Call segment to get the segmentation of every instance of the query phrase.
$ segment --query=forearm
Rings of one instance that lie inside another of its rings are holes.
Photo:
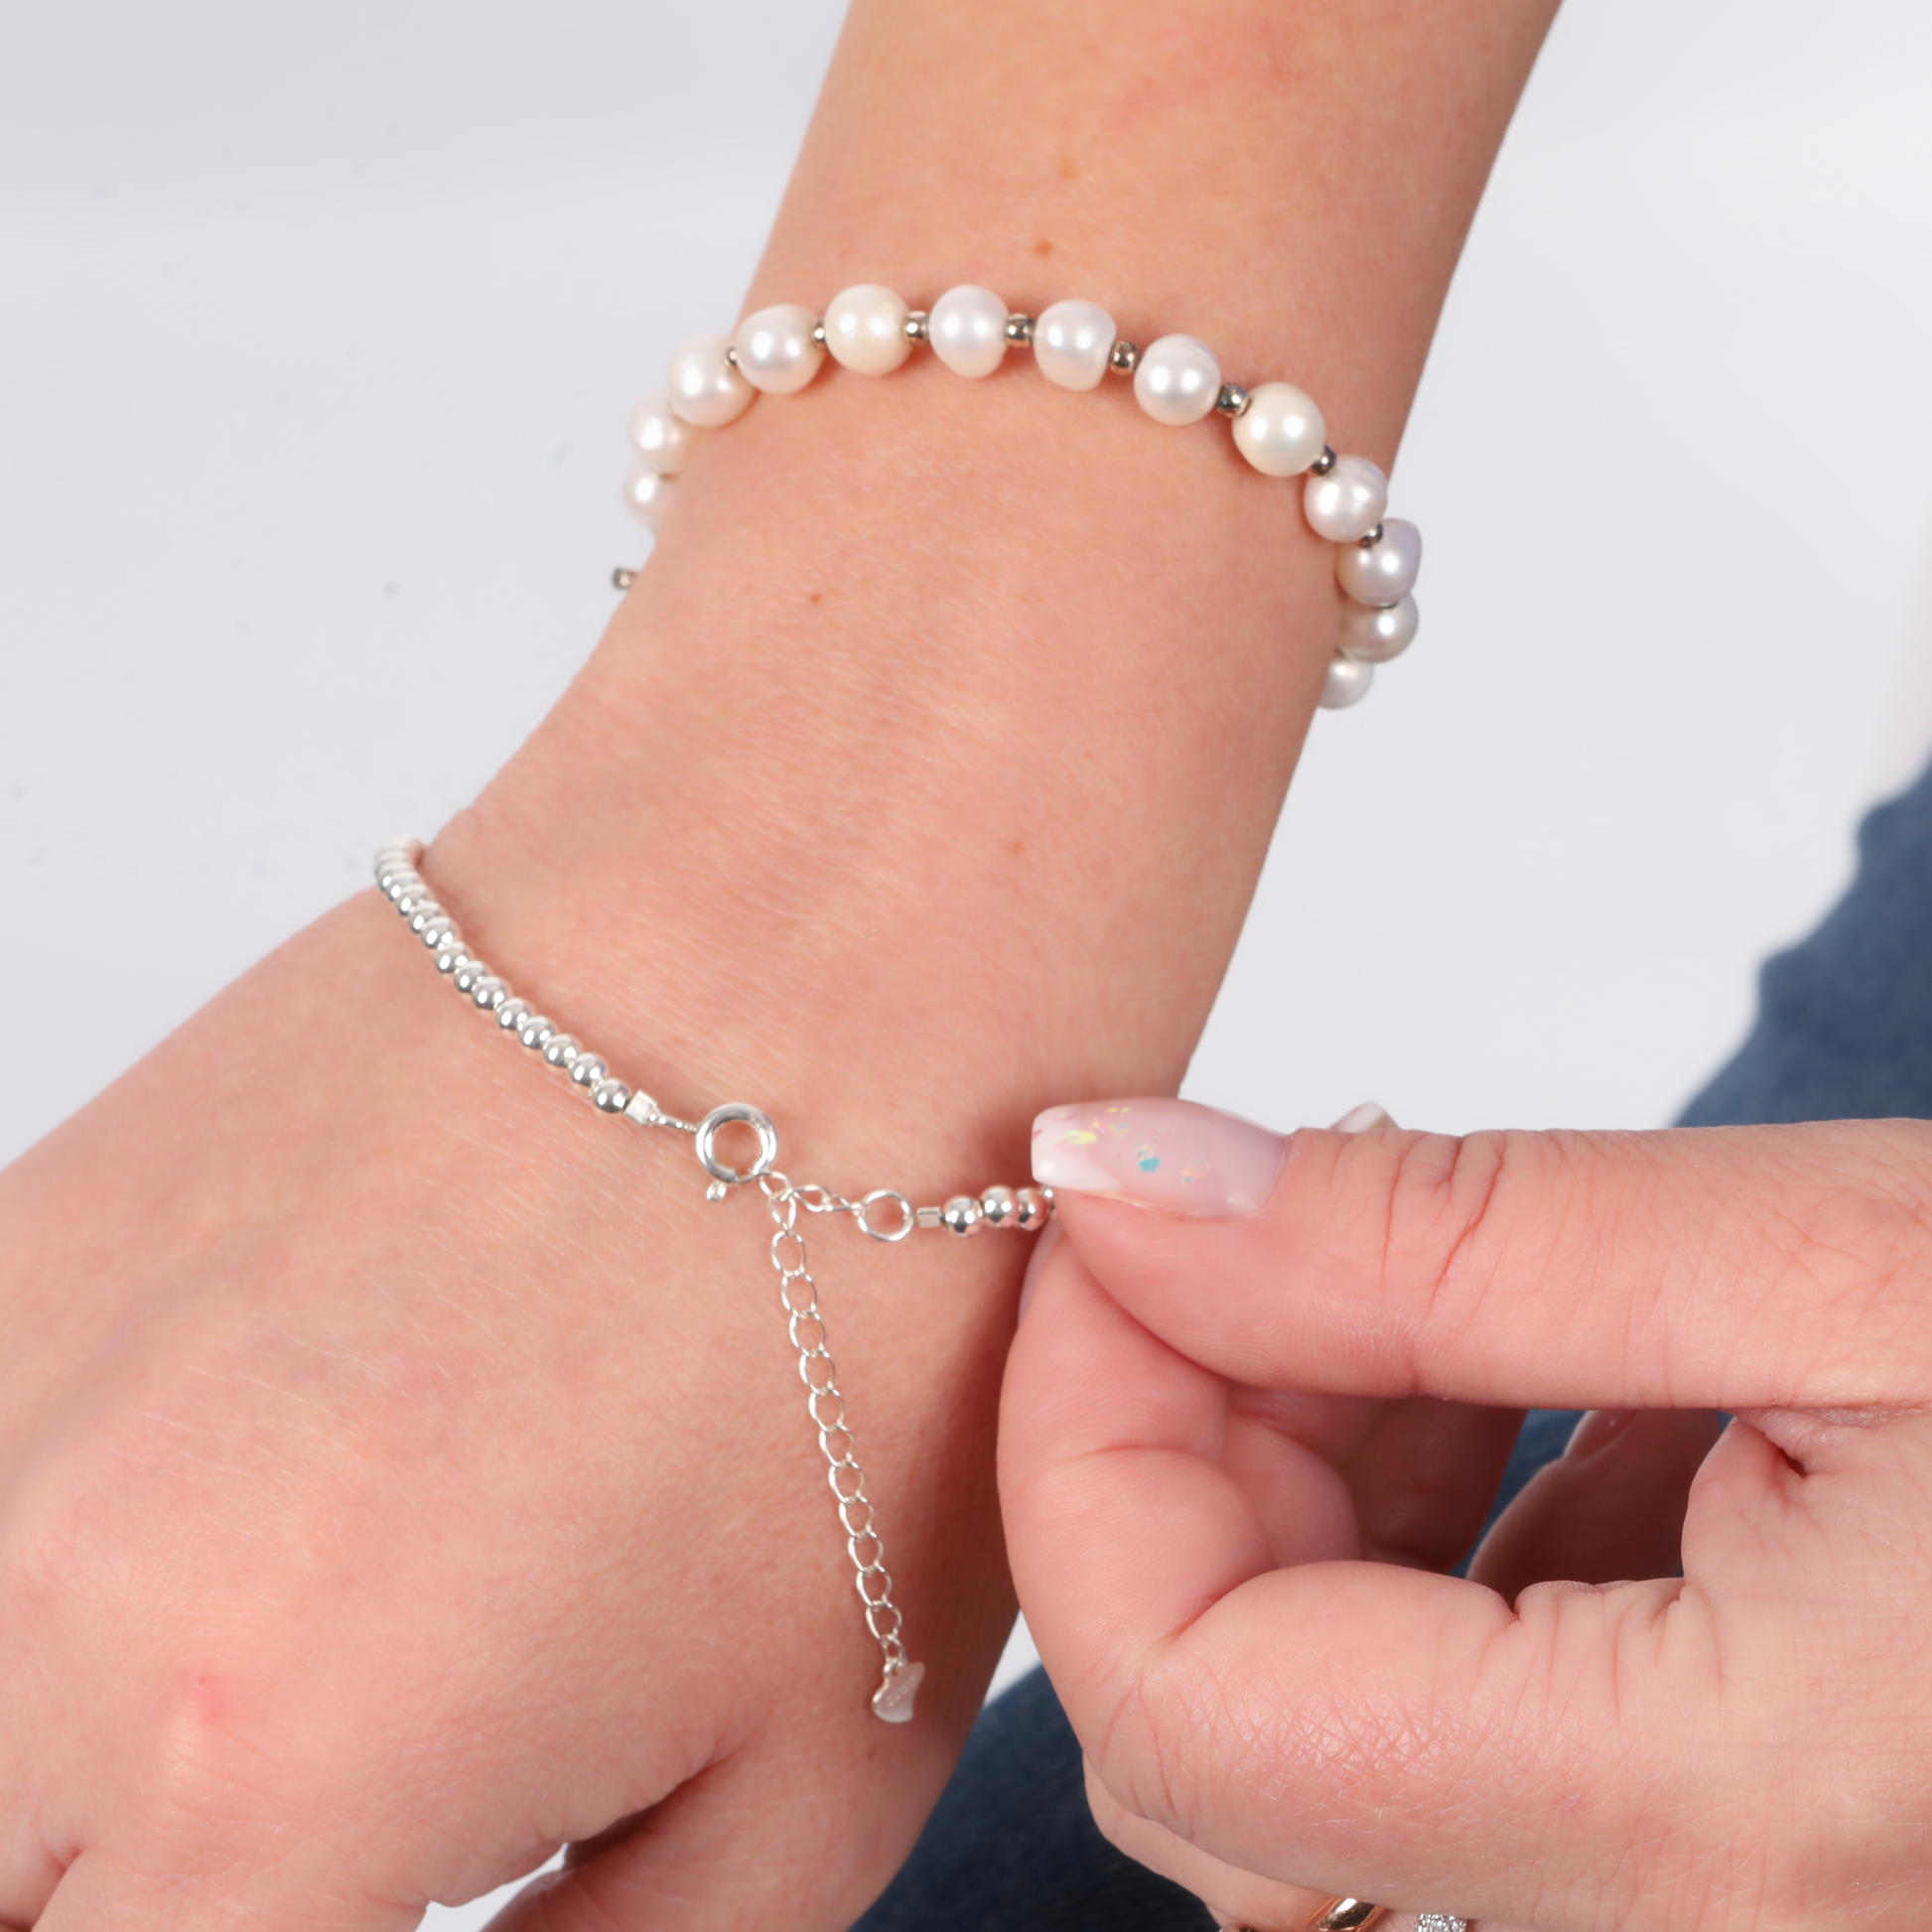
[[[1217,422],[1178,432],[1152,424],[1118,381],[1086,396],[1050,388],[1018,352],[996,378],[967,384],[924,355],[885,380],[837,370],[704,438],[658,551],[578,686],[432,861],[464,905],[649,1078],[755,1093],[820,1144],[940,1187],[1017,1168],[1035,1105],[1070,1093],[1171,1088],[1180,1076],[1236,936],[1336,631],[1331,548],[1307,530],[1296,486],[1250,471]],[[920,303],[976,279],[1030,313],[1067,293],[1099,299],[1135,341],[1176,329],[1208,338],[1237,376],[1292,378],[1323,403],[1334,444],[1390,462],[1468,218],[1551,9],[1545,0],[1475,6],[1146,4],[1091,11],[1007,5],[860,4],[849,25],[751,302],[823,302],[853,280],[887,280]]]

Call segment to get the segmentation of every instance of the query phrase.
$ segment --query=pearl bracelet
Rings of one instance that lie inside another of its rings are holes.
[[[1225,379],[1209,346],[1189,335],[1163,336],[1144,350],[1118,336],[1112,316],[1092,301],[1061,300],[1035,317],[1011,312],[997,293],[971,284],[949,289],[928,312],[911,310],[897,292],[862,284],[839,294],[821,318],[799,305],[775,305],[746,317],[733,338],[705,334],[688,339],[672,356],[667,386],[637,405],[628,432],[641,460],[625,480],[625,502],[644,527],[656,532],[700,430],[731,424],[763,392],[788,395],[810,383],[827,354],[858,374],[881,375],[897,368],[922,344],[959,376],[978,379],[997,370],[1011,346],[1031,346],[1040,373],[1064,389],[1093,390],[1109,372],[1131,377],[1142,410],[1162,425],[1185,426],[1215,414],[1231,420],[1234,445],[1253,468],[1272,478],[1306,477],[1302,507],[1311,530],[1336,546],[1335,577],[1346,598],[1337,650],[1327,669],[1320,705],[1341,710],[1367,694],[1377,665],[1398,656],[1413,640],[1419,620],[1413,590],[1421,560],[1421,534],[1413,523],[1386,516],[1388,479],[1374,462],[1330,449],[1321,411],[1299,387],[1274,379],[1249,388]],[[636,573],[620,570],[615,581],[625,590]]]
[[[1034,1231],[1043,1227],[1053,1212],[1051,1188],[996,1186],[934,1206],[917,1206],[897,1188],[877,1188],[854,1200],[817,1184],[793,1182],[775,1167],[779,1139],[773,1122],[759,1109],[736,1101],[713,1107],[694,1123],[665,1112],[652,1097],[610,1075],[605,1061],[514,995],[507,982],[469,949],[454,919],[437,901],[418,871],[422,842],[404,837],[385,844],[375,856],[375,882],[462,996],[492,1016],[500,1029],[580,1087],[600,1113],[643,1127],[691,1135],[714,1202],[751,1183],[759,1187],[775,1225],[768,1249],[818,1443],[825,1459],[867,1627],[882,1652],[883,1674],[870,1706],[885,1723],[908,1723],[926,1666],[910,1659],[877,1521],[837,1381],[798,1219],[800,1212],[847,1215],[872,1239],[894,1245],[918,1230],[943,1229],[963,1238],[988,1230]],[[751,1136],[757,1150],[744,1167],[735,1166],[719,1140],[733,1131]]]

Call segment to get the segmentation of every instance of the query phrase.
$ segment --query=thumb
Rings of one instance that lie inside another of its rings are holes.
[[[1283,1136],[1188,1101],[1135,1100],[1047,1111],[1035,1125],[1035,1177],[1052,1186],[1066,1238],[1110,1297],[1180,1353],[1241,1384],[1387,1397],[1429,1395],[1503,1407],[1734,1409],[1916,1404],[1932,1396],[1932,1298],[1899,1290],[1932,1268],[1932,1126],[1906,1121],[1619,1134],[1486,1133],[1459,1139],[1391,1130]]]

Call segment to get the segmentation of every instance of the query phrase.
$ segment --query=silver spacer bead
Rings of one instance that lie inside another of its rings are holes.
[[[483,961],[468,957],[455,968],[454,981],[457,991],[469,996],[480,980],[486,976],[488,970]]]
[[[1010,345],[1029,345],[1034,342],[1035,318],[1022,314],[1010,314],[1005,327],[1005,336]]]
[[[908,340],[915,344],[923,344],[929,340],[929,313],[925,311],[913,310],[908,312],[904,325],[904,332]]]
[[[985,1190],[981,1197],[981,1206],[984,1222],[990,1228],[999,1230],[1017,1226],[1020,1212],[1018,1199],[1013,1189],[1005,1185],[996,1185]]]
[[[916,1207],[914,1211],[914,1222],[916,1227],[923,1230],[935,1230],[943,1226],[943,1209],[937,1206],[926,1205]]]
[[[828,340],[824,321],[821,319],[815,322],[811,335],[811,339],[814,344],[822,347],[826,345]]]
[[[1124,375],[1132,375],[1138,367],[1142,352],[1138,345],[1126,340],[1120,340],[1115,343],[1110,353],[1108,366],[1113,372]]]
[[[607,1077],[608,1069],[605,1063],[593,1053],[581,1048],[569,1064],[569,1076],[573,1082],[581,1086],[593,1087]]]
[[[546,1063],[553,1066],[567,1066],[583,1051],[578,1042],[568,1035],[553,1032],[550,1037],[543,1043],[542,1052]]]
[[[517,1030],[518,1038],[526,1048],[537,1049],[544,1047],[555,1034],[554,1024],[544,1016],[535,1015],[527,1018]]]
[[[1325,476],[1334,468],[1338,458],[1332,447],[1324,446],[1322,453],[1310,465],[1309,474],[1315,476]]]
[[[485,973],[476,981],[471,991],[473,1001],[479,1009],[492,1010],[508,997],[509,988],[501,978]]]
[[[614,1079],[606,1079],[599,1082],[592,1093],[593,1104],[601,1111],[613,1114],[622,1114],[627,1108],[630,1098],[629,1089],[621,1081]]]
[[[520,998],[509,998],[498,1005],[495,1011],[498,1025],[506,1031],[517,1030],[529,1018],[531,1010],[527,1002]]]
[[[963,1237],[972,1235],[979,1231],[983,1220],[983,1212],[980,1201],[972,1196],[963,1194],[948,1198],[941,1211],[942,1225],[956,1235]]]
[[[408,915],[408,924],[412,932],[421,935],[432,920],[442,914],[443,909],[435,899],[426,897],[418,901]]]
[[[412,869],[391,874],[383,888],[385,895],[393,902],[397,902],[414,888],[421,888],[422,882]]]
[[[445,913],[440,913],[420,927],[420,935],[426,948],[433,951],[441,950],[447,942],[461,938],[455,919]]]
[[[615,568],[612,573],[613,587],[620,592],[627,592],[634,584],[639,574],[637,570],[627,567],[620,566]]]
[[[1384,525],[1379,521],[1374,527],[1357,540],[1360,548],[1367,550],[1373,548],[1382,541],[1384,534]]]
[[[623,1110],[625,1116],[641,1126],[652,1126],[663,1118],[661,1110],[653,1097],[640,1089],[631,1093]]]
[[[725,351],[725,361],[734,368],[740,367],[738,354],[735,345],[728,345]]]
[[[1247,412],[1251,404],[1250,391],[1240,383],[1226,382],[1221,386],[1214,406],[1216,411],[1231,419],[1237,419]]]
[[[460,942],[453,940],[451,944],[438,950],[435,961],[437,970],[444,975],[452,974],[469,962],[469,955]]]
[[[1051,1200],[1048,1191],[1033,1186],[1024,1186],[1017,1190],[1018,1216],[1017,1224],[1020,1230],[1031,1232],[1044,1226],[1051,1214]]]

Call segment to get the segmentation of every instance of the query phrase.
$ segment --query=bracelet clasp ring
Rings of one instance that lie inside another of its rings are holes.
[[[772,1169],[778,1152],[778,1137],[773,1123],[762,1111],[744,1102],[719,1104],[703,1117],[695,1129],[696,1154],[701,1165],[719,1185],[734,1187],[756,1180]],[[757,1137],[758,1151],[753,1163],[744,1170],[735,1169],[718,1155],[715,1142],[722,1129],[737,1125],[749,1126]]]

